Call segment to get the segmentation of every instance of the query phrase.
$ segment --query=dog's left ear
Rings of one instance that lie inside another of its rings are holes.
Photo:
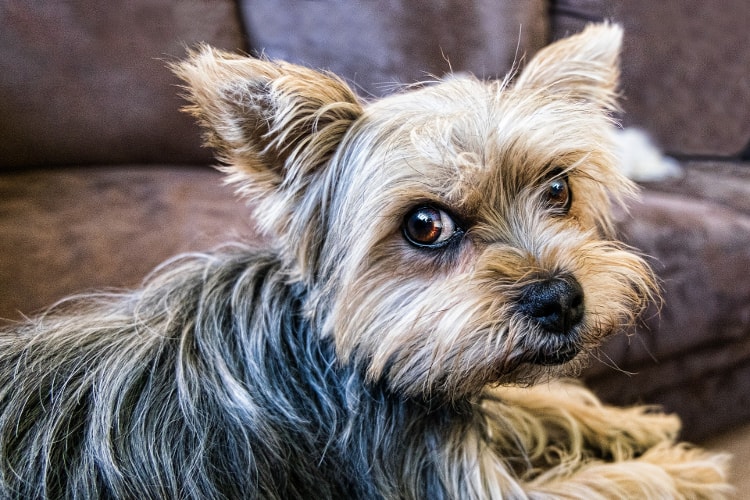
[[[564,97],[588,102],[608,111],[617,110],[616,97],[620,71],[619,60],[623,34],[620,26],[607,23],[589,25],[580,33],[553,43],[539,51],[530,61],[515,83],[516,88],[533,89],[551,92]]]
[[[319,168],[332,154],[349,126],[362,112],[361,104],[349,86],[335,76],[281,61],[273,61],[228,53],[205,45],[190,53],[188,60],[172,65],[172,71],[185,82],[186,98],[191,104],[183,108],[196,117],[205,130],[205,142],[227,166],[226,170],[244,193],[255,199],[279,194],[279,190],[306,183],[307,174]]]

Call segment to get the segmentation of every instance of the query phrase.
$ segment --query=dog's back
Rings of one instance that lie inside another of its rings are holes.
[[[142,289],[131,293],[83,297],[59,305],[46,315],[0,334],[0,497],[240,498],[256,492],[259,497],[295,497],[317,491],[325,498],[355,491],[350,481],[356,471],[342,471],[329,432],[340,418],[341,399],[335,399],[338,373],[332,369],[333,356],[322,343],[310,344],[296,297],[273,257],[238,245],[215,254],[182,256],[155,273]],[[324,471],[331,461],[338,462],[336,474]]]
[[[236,244],[211,254],[185,255],[172,260],[153,273],[141,289],[128,293],[84,296],[61,303],[44,315],[11,329],[0,330],[0,498],[367,498],[413,496],[417,491],[430,492],[430,498],[442,498],[446,493],[436,468],[442,434],[471,423],[470,411],[459,427],[452,408],[405,401],[378,384],[365,384],[359,371],[336,363],[332,345],[311,329],[302,309],[304,289],[289,276],[272,253]]]

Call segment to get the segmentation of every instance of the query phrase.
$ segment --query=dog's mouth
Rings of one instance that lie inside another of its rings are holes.
[[[549,366],[561,365],[574,359],[581,351],[581,347],[576,343],[567,343],[569,344],[551,346],[547,348],[543,348],[538,350],[529,357],[528,362],[538,365]]]
[[[568,363],[575,364],[580,355],[587,349],[585,342],[580,336],[574,334],[573,338],[566,339],[556,338],[547,338],[533,346],[529,345],[517,346],[512,354],[493,367],[492,376],[487,379],[486,383],[513,383],[536,382],[540,368],[550,370],[554,373],[565,372]]]
[[[537,332],[533,335],[526,337],[516,352],[518,356],[517,360],[519,364],[529,364],[541,366],[557,366],[570,362],[586,349],[586,342],[581,328],[575,328],[564,335],[552,335],[547,332]]]

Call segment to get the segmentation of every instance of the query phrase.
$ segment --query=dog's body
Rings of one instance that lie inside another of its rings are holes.
[[[626,196],[633,187],[615,171],[608,112],[614,105],[620,31],[601,25],[540,52],[512,85],[459,78],[363,106],[348,87],[334,77],[291,65],[228,55],[205,48],[175,70],[188,83],[191,110],[208,129],[208,141],[228,164],[231,177],[254,202],[257,218],[272,242],[267,249],[235,245],[212,253],[180,257],[160,268],[137,292],[79,298],[0,335],[0,497],[237,498],[544,498],[719,497],[726,493],[725,458],[675,443],[679,422],[650,408],[619,409],[603,406],[588,391],[571,382],[526,385],[575,368],[600,339],[633,320],[649,299],[654,280],[643,260],[610,238],[609,198]]]

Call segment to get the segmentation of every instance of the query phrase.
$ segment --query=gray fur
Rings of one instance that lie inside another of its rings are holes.
[[[357,371],[337,365],[329,342],[320,340],[301,314],[304,291],[289,278],[273,256],[237,244],[214,254],[182,256],[156,272],[141,291],[125,294],[84,297],[60,304],[46,315],[0,335],[0,496],[4,498],[424,498],[444,495],[434,463],[442,451],[442,435],[460,432],[471,412],[402,400],[379,385],[366,387]]]

